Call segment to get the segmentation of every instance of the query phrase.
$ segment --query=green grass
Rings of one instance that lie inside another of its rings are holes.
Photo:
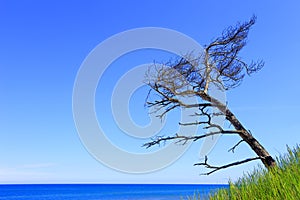
[[[269,171],[264,168],[260,166],[252,172],[244,175],[244,176],[234,183],[230,182],[229,185],[229,189],[223,189],[219,190],[209,198],[212,200],[245,200],[249,199],[253,200],[257,199],[258,200],[268,199],[277,200],[300,200],[300,148],[298,144],[296,147],[292,149],[288,147],[287,149],[288,153],[277,158],[276,158],[278,167],[276,167]],[[190,199],[200,199],[198,198],[192,198]]]

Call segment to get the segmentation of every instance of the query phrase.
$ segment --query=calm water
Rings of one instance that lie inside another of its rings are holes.
[[[193,196],[195,192],[206,197],[208,193],[220,188],[227,188],[227,185],[171,185],[165,184],[161,185],[155,184],[34,184],[32,185],[0,185],[0,199],[14,200],[19,199],[29,200],[30,199],[54,200],[61,199],[68,200],[72,199],[81,200],[85,199],[92,200],[98,199],[111,200],[125,200],[130,199],[139,200],[143,199],[148,200],[165,200],[185,198],[188,196]]]

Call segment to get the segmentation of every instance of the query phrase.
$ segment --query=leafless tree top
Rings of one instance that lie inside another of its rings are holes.
[[[166,66],[155,66],[156,71],[154,76],[150,73],[147,74],[148,83],[150,87],[157,91],[161,89],[163,94],[173,96],[175,87],[177,89],[190,85],[194,92],[200,92],[200,91],[207,92],[209,84],[213,83],[226,90],[236,87],[240,84],[246,74],[249,75],[260,70],[264,64],[261,60],[247,64],[239,55],[239,53],[247,43],[247,39],[250,28],[255,24],[256,18],[254,15],[248,22],[242,23],[238,23],[234,26],[231,26],[224,30],[221,36],[213,40],[210,44],[205,46],[203,54],[195,56],[191,53],[164,64]],[[184,77],[184,81],[179,79],[178,73]],[[186,94],[192,94],[193,92],[184,90]],[[172,81],[173,87],[168,87]],[[169,72],[167,72],[166,67],[168,67]],[[161,88],[163,84],[165,88]],[[175,71],[170,71],[171,68]],[[174,85],[175,82],[178,85]]]

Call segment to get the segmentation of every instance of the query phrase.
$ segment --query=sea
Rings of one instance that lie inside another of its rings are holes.
[[[228,185],[221,185],[203,184],[199,185],[189,184],[9,184],[7,185],[0,185],[0,200],[74,200],[144,200],[174,200],[187,199],[196,196],[201,196],[201,199],[207,199],[209,194],[214,192],[218,189],[223,188],[228,188]]]

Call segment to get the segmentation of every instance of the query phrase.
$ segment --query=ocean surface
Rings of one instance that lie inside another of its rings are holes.
[[[182,185],[178,184],[24,184],[16,185],[0,185],[0,200],[29,200],[33,199],[46,200],[74,200],[121,200],[164,200],[187,199],[195,194],[200,195],[203,197],[207,197],[209,193],[221,188],[228,188],[228,185],[196,185],[186,184]]]

